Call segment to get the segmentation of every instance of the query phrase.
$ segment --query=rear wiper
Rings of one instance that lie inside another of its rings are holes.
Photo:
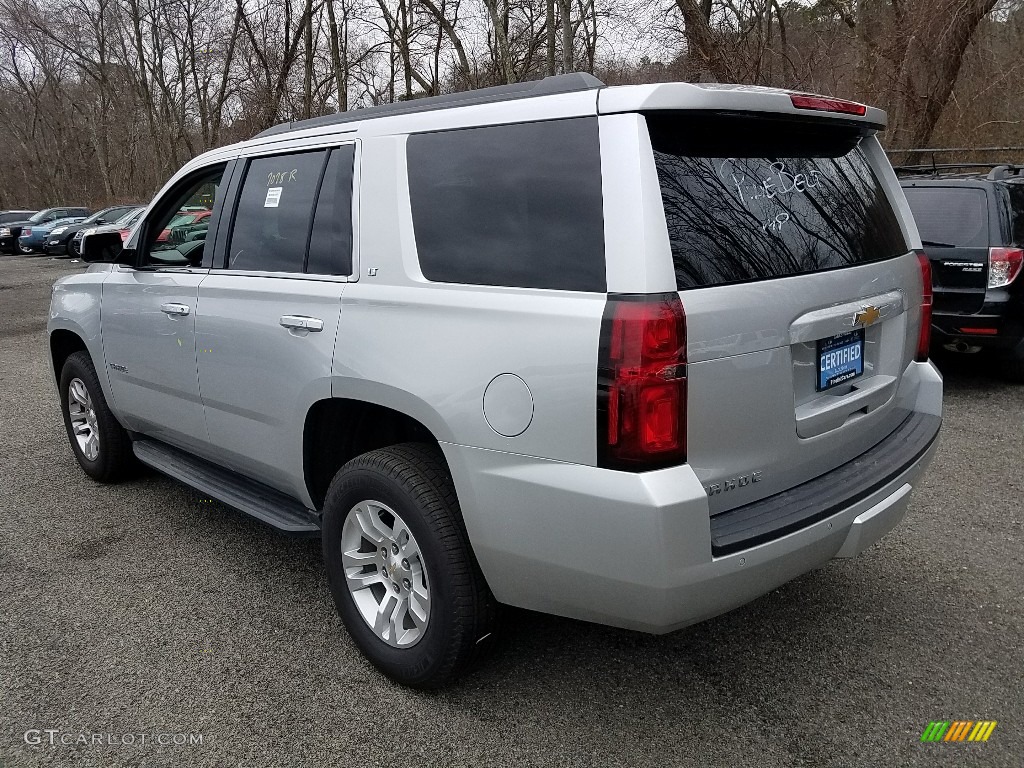
[[[952,248],[957,247],[953,244],[942,242],[932,241],[926,240],[921,240],[923,247],[935,247]]]

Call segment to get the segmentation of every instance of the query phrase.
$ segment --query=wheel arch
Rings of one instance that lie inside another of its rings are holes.
[[[439,456],[447,464],[438,436],[424,422],[402,410],[377,402],[354,398],[331,397],[316,401],[307,410],[303,427],[303,471],[306,488],[316,508],[321,508],[330,482],[341,467],[353,458],[369,451],[407,442],[422,442],[436,447]]]
[[[59,382],[62,369],[68,357],[76,352],[83,351],[88,353],[92,356],[87,344],[79,333],[65,328],[58,328],[49,333],[49,345],[52,367],[55,380]],[[97,362],[93,360],[94,367]]]

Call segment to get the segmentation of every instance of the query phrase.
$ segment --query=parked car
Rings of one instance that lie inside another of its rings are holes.
[[[33,210],[2,210],[0,213],[0,225],[23,221],[37,212]]]
[[[81,242],[85,234],[100,234],[112,232],[117,232],[123,242],[127,240],[131,227],[139,218],[145,210],[145,206],[140,206],[131,209],[113,223],[78,230],[72,237],[68,245],[68,252],[70,256],[77,257],[81,255]]]
[[[19,237],[19,251],[24,254],[42,252],[53,230],[76,224],[84,220],[84,217],[69,217],[42,224],[36,224],[29,226],[24,226]]]
[[[1024,383],[1024,279],[1019,279],[1024,257],[1024,174],[1019,166],[1000,165],[981,172],[972,167],[946,165],[912,169],[900,179],[932,266],[934,301],[932,319],[934,343],[952,352],[998,356],[1001,370],[1016,380]]]
[[[207,209],[193,210],[182,209],[178,214],[170,220],[164,230],[158,235],[157,240],[160,242],[166,242],[172,239],[172,233],[183,228],[199,225],[207,221],[211,215],[211,211]],[[181,241],[185,240],[181,236],[174,240]]]
[[[4,223],[0,227],[0,253],[13,253],[17,252],[22,227],[47,224],[62,218],[73,217],[87,217],[90,213],[89,209],[77,207],[59,207],[44,209],[22,220]]]
[[[379,669],[408,686],[437,687],[465,668],[492,632],[499,603],[660,634],[732,609],[832,560],[856,555],[897,525],[933,452],[941,419],[942,379],[928,359],[931,281],[916,229],[878,140],[885,112],[852,102],[773,89],[678,83],[607,88],[589,75],[570,75],[292,122],[191,160],[168,182],[123,246],[117,234],[85,236],[82,253],[90,269],[56,282],[49,314],[50,351],[70,446],[84,472],[101,482],[115,482],[140,461],[284,531],[320,536],[332,598],[354,642]],[[175,244],[159,239],[182,204],[213,194],[208,239]]]
[[[135,210],[138,205],[118,205],[105,208],[96,212],[76,224],[57,227],[51,231],[43,250],[48,255],[56,256],[70,255],[69,246],[71,241],[76,233],[86,228],[113,223],[130,211]]]

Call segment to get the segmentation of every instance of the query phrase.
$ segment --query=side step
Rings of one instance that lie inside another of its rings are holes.
[[[319,535],[320,529],[319,515],[293,499],[274,489],[229,470],[217,466],[161,442],[150,439],[135,439],[132,450],[141,462],[162,473],[284,532],[302,535]]]

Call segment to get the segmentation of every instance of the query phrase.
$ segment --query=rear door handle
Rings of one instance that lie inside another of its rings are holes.
[[[304,316],[286,315],[280,318],[280,325],[286,328],[295,329],[306,330],[310,332],[319,332],[323,330],[324,324],[322,320],[318,318]]]
[[[178,303],[165,303],[160,306],[161,311],[170,316],[187,316],[190,312],[190,307],[186,305]]]

